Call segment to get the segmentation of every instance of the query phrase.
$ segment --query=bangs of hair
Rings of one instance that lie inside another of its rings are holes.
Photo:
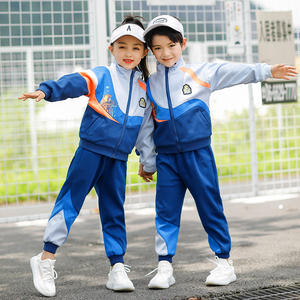
[[[180,32],[177,31],[169,27],[165,26],[161,26],[155,28],[146,34],[144,38],[148,46],[148,47],[152,48],[152,44],[153,36],[156,35],[167,36],[173,43],[177,43],[178,41],[182,46],[183,42],[183,38]]]

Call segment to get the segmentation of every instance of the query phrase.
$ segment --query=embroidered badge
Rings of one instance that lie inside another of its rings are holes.
[[[113,100],[111,95],[107,94],[105,95],[104,95],[100,103],[106,112],[113,117],[114,117],[114,108],[118,106],[117,105],[116,101]]]
[[[183,94],[186,95],[193,93],[192,92],[192,91],[191,87],[187,84],[185,84],[182,89]]]
[[[143,108],[146,108],[146,102],[144,98],[140,98],[139,102],[139,106]]]

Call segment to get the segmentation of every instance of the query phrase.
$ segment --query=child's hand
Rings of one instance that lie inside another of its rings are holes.
[[[156,172],[151,172],[151,173],[144,171],[143,166],[142,162],[141,164],[140,162],[139,168],[138,175],[143,178],[144,181],[147,182],[153,181],[153,174]]]
[[[17,98],[19,99],[23,99],[23,101],[24,101],[29,98],[34,99],[36,99],[36,102],[38,102],[43,99],[45,98],[45,93],[39,90],[31,93],[25,93],[21,96]]]
[[[295,77],[298,72],[296,71],[296,67],[283,64],[276,64],[271,66],[271,72],[273,76],[273,78],[290,80],[288,79],[291,79],[287,76],[290,76]]]

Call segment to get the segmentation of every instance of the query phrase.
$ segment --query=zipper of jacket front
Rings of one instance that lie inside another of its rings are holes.
[[[130,81],[129,92],[128,101],[126,109],[126,113],[125,117],[122,131],[118,144],[115,149],[114,153],[113,153],[112,157],[113,159],[120,145],[124,135],[126,127],[126,125],[128,117],[130,105],[132,93],[133,80],[135,72],[135,70],[133,70],[130,77]]]
[[[168,76],[169,72],[169,67],[165,67],[165,77],[166,91],[168,102],[169,109],[171,121],[175,137],[177,145],[178,151],[181,152],[181,150],[177,133],[175,124],[174,115],[171,99],[170,95],[169,84],[169,80]]]

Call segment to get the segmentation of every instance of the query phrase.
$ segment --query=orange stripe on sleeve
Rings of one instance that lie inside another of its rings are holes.
[[[198,78],[194,72],[190,68],[188,69],[184,67],[181,67],[180,70],[184,72],[189,74],[194,81],[195,82],[200,85],[204,87],[210,88],[210,84],[203,81]]]
[[[84,72],[79,72],[80,75],[84,77],[87,83],[89,94],[87,95],[89,98],[89,106],[92,108],[100,114],[115,122],[120,123],[114,119],[102,106],[97,100],[95,94],[96,87],[95,84],[94,80],[86,73]]]

